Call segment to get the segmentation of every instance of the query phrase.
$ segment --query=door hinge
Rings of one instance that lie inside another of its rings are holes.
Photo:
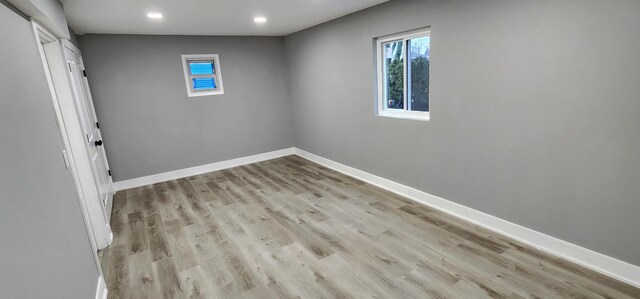
[[[111,174],[111,171],[109,170],[107,171],[109,176],[113,176]]]
[[[87,77],[86,70],[83,70],[83,76],[86,77]]]
[[[96,122],[96,128],[100,129],[99,122]]]
[[[70,64],[71,63],[68,63],[69,71],[72,72],[72,68]]]

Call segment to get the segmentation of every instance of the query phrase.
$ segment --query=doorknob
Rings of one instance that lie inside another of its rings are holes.
[[[103,145],[103,141],[101,140],[97,140],[99,141],[95,141],[95,145],[96,147],[101,146]]]

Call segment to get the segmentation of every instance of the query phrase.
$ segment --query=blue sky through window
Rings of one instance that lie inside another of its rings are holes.
[[[430,60],[430,36],[424,36],[426,37],[415,38],[410,40],[410,46],[411,56],[414,57],[425,57]]]
[[[193,89],[197,91],[202,90],[216,89],[216,84],[214,78],[210,77],[206,77],[208,78],[194,78],[192,79],[193,85]]]
[[[191,75],[212,75],[214,72],[213,62],[190,62],[189,64]]]

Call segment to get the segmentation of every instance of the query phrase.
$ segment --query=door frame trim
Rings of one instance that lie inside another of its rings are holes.
[[[90,202],[91,194],[97,195],[96,183],[88,183],[93,181],[93,174],[85,169],[88,165],[82,163],[88,156],[84,145],[79,143],[78,138],[82,139],[82,136],[76,136],[80,130],[77,113],[74,104],[69,105],[70,89],[62,45],[59,38],[50,32],[47,28],[32,20],[31,22],[41,61],[48,85],[56,116],[56,119],[66,151],[70,169],[76,188],[76,192],[87,235],[91,246],[98,271],[102,274],[99,260],[96,251],[109,245],[112,235],[109,225],[104,217],[98,202]],[[100,213],[96,213],[99,208]]]
[[[62,113],[59,100],[53,80],[53,75],[50,67],[51,61],[47,58],[46,51],[44,48],[44,44],[54,43],[58,41],[58,38],[41,25],[32,20],[32,24],[41,61],[56,115],[57,124],[60,130],[65,148],[68,167],[72,174],[78,198],[79,204],[81,208],[83,220],[92,247],[97,253],[97,247],[92,225],[90,221],[82,187],[79,181],[79,176],[76,170],[76,162],[72,153],[71,146],[68,136],[68,131]]]

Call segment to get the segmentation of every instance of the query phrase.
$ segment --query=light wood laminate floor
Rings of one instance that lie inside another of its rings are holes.
[[[255,164],[119,192],[114,201],[112,223],[115,239],[108,252],[107,280],[110,298],[431,298],[640,298],[640,290],[468,223],[295,156],[290,156]]]

